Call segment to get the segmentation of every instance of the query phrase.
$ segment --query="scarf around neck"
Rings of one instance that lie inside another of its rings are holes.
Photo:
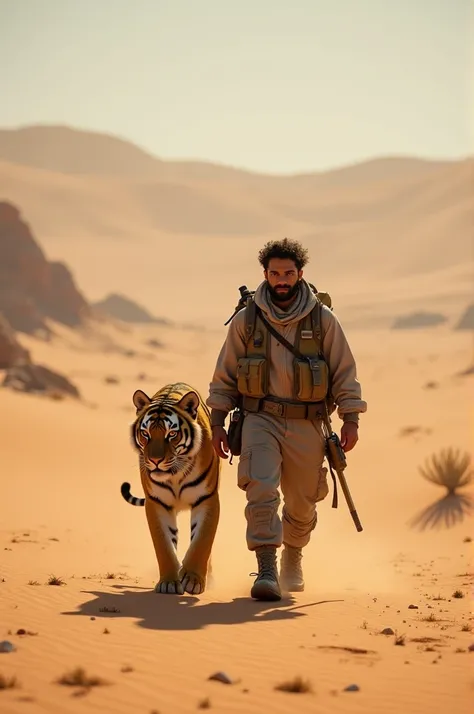
[[[300,288],[293,303],[285,310],[278,307],[272,300],[268,288],[267,281],[263,281],[257,288],[255,292],[254,299],[257,306],[262,310],[269,321],[285,326],[299,321],[308,314],[310,313],[316,303],[316,297],[306,281],[301,279],[300,284]]]

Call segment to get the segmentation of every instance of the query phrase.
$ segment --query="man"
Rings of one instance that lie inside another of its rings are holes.
[[[242,446],[237,475],[238,486],[246,492],[247,547],[257,554],[258,573],[250,593],[253,598],[263,600],[281,600],[281,587],[290,592],[303,591],[302,550],[308,543],[317,520],[316,504],[328,495],[327,469],[323,467],[325,442],[321,426],[321,417],[324,406],[324,363],[314,366],[316,376],[298,362],[293,354],[270,333],[264,322],[259,321],[254,331],[253,342],[249,335],[246,305],[233,319],[218,357],[207,400],[211,413],[214,449],[221,458],[227,458],[229,447],[224,425],[227,414],[234,409],[243,395],[244,420],[242,430]],[[269,325],[294,346],[299,339],[300,351],[315,339],[314,331],[321,333],[321,351],[328,368],[330,390],[338,416],[342,419],[341,444],[346,453],[358,442],[358,416],[368,408],[361,396],[355,361],[339,321],[330,309],[323,304],[319,312],[312,310],[320,304],[303,276],[303,269],[308,261],[307,251],[299,242],[286,239],[265,244],[258,256],[264,271],[264,279],[254,294],[255,305]],[[283,543],[280,577],[277,570],[276,552]],[[281,489],[284,501],[281,520],[278,514]],[[311,321],[318,313],[321,327]]]

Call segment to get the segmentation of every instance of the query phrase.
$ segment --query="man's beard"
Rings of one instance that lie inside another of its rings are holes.
[[[285,284],[280,284],[274,287],[273,287],[267,282],[268,290],[272,301],[276,303],[282,303],[287,301],[294,297],[298,292],[300,288],[300,281],[298,281],[292,286]],[[285,292],[278,292],[276,288],[286,288]]]

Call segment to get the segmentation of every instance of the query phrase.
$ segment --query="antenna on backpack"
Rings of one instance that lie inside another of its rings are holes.
[[[253,292],[248,289],[246,285],[239,286],[239,291],[241,296],[232,316],[224,323],[225,326],[229,324],[236,314],[244,307],[246,302],[249,297],[252,297]]]

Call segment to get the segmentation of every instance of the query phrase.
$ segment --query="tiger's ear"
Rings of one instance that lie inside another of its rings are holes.
[[[137,410],[137,414],[146,406],[150,404],[152,400],[141,390],[139,389],[134,392],[132,399],[135,406]]]
[[[190,391],[182,397],[180,401],[177,404],[177,406],[190,414],[193,419],[196,419],[199,402],[199,397],[194,391]]]

